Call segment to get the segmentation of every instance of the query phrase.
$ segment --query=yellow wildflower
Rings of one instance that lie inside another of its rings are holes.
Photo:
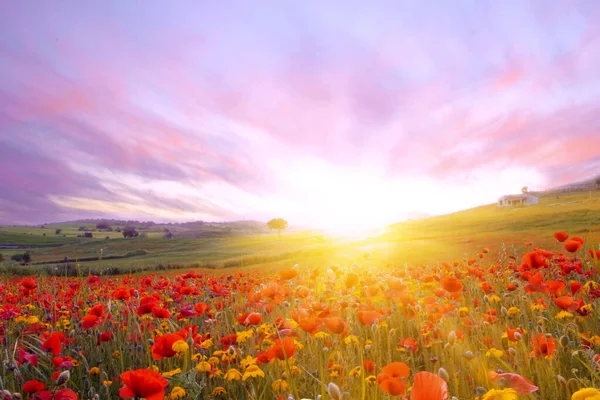
[[[236,332],[237,338],[237,342],[241,343],[245,343],[247,340],[248,339],[252,337],[254,332],[253,329],[251,329],[244,331]]]
[[[576,392],[572,395],[571,400],[600,400],[600,390],[599,390],[595,388],[583,388]]]
[[[245,381],[249,378],[261,377],[264,378],[266,374],[256,365],[254,364],[249,366],[246,370],[243,375],[242,380]]]
[[[352,377],[356,376],[360,374],[361,374],[361,369],[360,367],[356,367],[351,370],[350,369],[349,376]]]
[[[354,335],[349,335],[344,338],[344,343],[348,345],[354,344],[358,345],[359,343],[358,336]]]
[[[169,395],[168,398],[170,400],[178,400],[183,399],[186,395],[186,391],[181,387],[177,386],[173,388],[173,389]]]
[[[91,375],[98,375],[100,372],[99,368],[97,367],[93,367],[87,372]]]
[[[365,380],[368,384],[373,384],[377,383],[377,377],[374,375],[370,375],[366,377]]]
[[[224,387],[219,386],[212,390],[212,396],[215,397],[222,395],[226,395],[227,393],[227,392]]]
[[[181,373],[183,371],[179,368],[176,369],[162,373],[163,376],[168,377],[172,377],[176,375]]]
[[[486,357],[494,358],[498,358],[498,359],[502,357],[504,353],[503,351],[495,348],[492,348],[486,352]]]
[[[121,354],[120,351],[117,350],[112,353],[112,358],[116,359],[120,359],[121,358]]]
[[[208,372],[212,369],[211,365],[207,362],[205,361],[201,361],[203,362],[198,363],[195,368],[195,371],[199,373],[203,373]]]
[[[287,391],[289,386],[286,380],[282,379],[278,379],[272,383],[272,390],[275,392],[280,393],[285,392]]]
[[[507,388],[509,389],[504,389],[500,390],[492,389],[482,396],[481,400],[518,400],[518,395],[516,391],[511,388]]]
[[[559,319],[572,318],[573,316],[573,314],[567,311],[563,310],[561,311],[555,315],[555,319]]]
[[[244,368],[247,368],[252,365],[256,364],[256,359],[249,355],[248,356],[240,361],[240,365]]]
[[[238,380],[239,380],[242,378],[242,374],[238,370],[234,368],[231,368],[225,373],[224,378],[229,381]]]
[[[189,345],[183,340],[179,340],[172,344],[172,350],[180,354],[187,352],[189,349]]]
[[[507,312],[509,316],[514,316],[520,313],[522,311],[518,308],[513,306],[514,307],[510,307]]]
[[[111,386],[113,382],[109,380],[104,380],[103,383],[103,385],[109,387]]]
[[[496,295],[492,295],[491,297],[490,295],[489,301],[490,299],[490,303],[498,303],[500,301],[500,297]]]
[[[328,333],[322,331],[318,332],[313,336],[319,339],[325,339],[329,337],[330,335]]]
[[[469,309],[466,307],[461,307],[460,309],[459,307],[458,313],[460,317],[464,317],[468,316],[469,312]]]

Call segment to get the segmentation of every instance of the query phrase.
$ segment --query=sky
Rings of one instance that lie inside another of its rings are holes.
[[[590,1],[317,1],[86,1],[24,1],[0,1],[0,224],[31,224],[100,217],[163,221],[267,219],[284,216],[291,224],[336,227],[374,226],[401,220],[414,213],[441,214],[497,201],[500,195],[519,192],[523,185],[538,190],[592,177],[600,173],[600,2]]]

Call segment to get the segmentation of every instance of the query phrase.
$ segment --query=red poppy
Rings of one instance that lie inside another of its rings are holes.
[[[358,311],[358,319],[361,324],[366,326],[370,326],[378,323],[382,321],[383,321],[383,315],[377,312],[368,310],[366,311]]]
[[[554,236],[557,241],[563,243],[561,242],[565,242],[568,238],[569,236],[567,233],[560,231],[562,232],[558,232],[554,233]]]
[[[46,341],[42,344],[41,349],[43,351],[48,351],[55,355],[57,355],[61,352],[62,348],[62,342],[65,338],[65,334],[61,332],[52,332]]]
[[[363,361],[362,365],[364,370],[369,373],[373,373],[375,371],[376,367],[376,365],[374,361],[370,360],[363,360]]]
[[[127,371],[121,374],[120,377],[125,386],[119,389],[119,395],[123,398],[144,398],[147,400],[163,400],[165,397],[165,389],[169,384],[168,380],[155,371],[144,369],[139,369],[132,371]]]
[[[440,280],[440,284],[443,289],[451,293],[455,293],[460,292],[463,288],[463,286],[460,280],[455,277],[449,276],[445,276]]]
[[[571,253],[574,253],[580,250],[583,246],[584,245],[580,242],[572,239],[565,242],[564,245],[565,250],[566,250]]]
[[[540,387],[535,386],[532,382],[525,378],[520,375],[512,373],[502,373],[500,374],[493,371],[490,371],[488,375],[490,379],[493,383],[498,385],[502,383],[503,385],[514,389],[518,394],[523,395],[529,394],[537,391]]]
[[[573,299],[572,297],[568,296],[563,296],[553,299],[554,304],[563,310],[570,311],[574,311],[579,310],[580,306],[579,302]]]
[[[22,391],[25,393],[34,393],[42,391],[45,387],[44,383],[37,380],[29,380],[24,383],[22,387]]]
[[[286,337],[282,339],[276,339],[272,347],[268,351],[269,360],[276,358],[280,360],[284,360],[291,357],[295,354],[295,344],[293,339],[289,337]]]
[[[429,372],[423,371],[416,374],[413,379],[413,385],[410,398],[412,400],[446,400],[448,397],[448,387],[446,382],[439,376]]]
[[[556,345],[554,337],[545,337],[547,336],[542,334],[538,334],[531,339],[531,343],[533,350],[529,357],[534,357],[539,358],[543,356],[545,357],[550,356],[554,353],[556,349]]]
[[[155,306],[155,307],[152,308],[152,314],[153,314],[155,318],[162,319],[167,319],[171,317],[171,314],[168,309]]]
[[[531,269],[537,269],[545,267],[547,264],[547,260],[544,255],[537,251],[533,251],[525,254],[523,257],[522,263]]]
[[[410,369],[404,362],[393,362],[383,367],[382,371],[377,378],[378,383],[381,390],[393,396],[404,394],[406,388],[408,384],[406,379],[410,374]]]
[[[167,357],[172,357],[176,355],[176,352],[172,348],[174,343],[180,340],[184,340],[182,337],[176,334],[165,334],[156,338],[151,350],[153,359],[158,360]]]

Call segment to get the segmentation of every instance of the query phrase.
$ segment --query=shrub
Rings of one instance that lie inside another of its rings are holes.
[[[85,238],[93,238],[93,233],[91,232],[85,232],[84,235]]]
[[[56,229],[55,232],[56,235],[60,235],[60,234],[62,231],[62,229]]]

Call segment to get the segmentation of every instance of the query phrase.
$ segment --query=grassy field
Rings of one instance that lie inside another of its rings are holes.
[[[493,252],[522,253],[528,241],[534,245],[551,247],[555,243],[552,234],[559,229],[586,237],[586,243],[599,243],[600,221],[600,191],[588,191],[541,197],[539,205],[517,208],[498,208],[495,204],[483,206],[451,214],[395,224],[388,227],[383,234],[360,240],[328,236],[319,231],[285,232],[280,238],[274,234],[263,234],[169,239],[164,238],[162,228],[156,227],[144,233],[146,237],[126,239],[118,232],[94,232],[94,239],[80,238],[79,224],[59,224],[42,227],[0,226],[0,244],[26,246],[18,249],[0,249],[6,259],[15,254],[31,250],[34,265],[22,268],[38,270],[67,258],[96,271],[108,268],[120,268],[125,272],[176,266],[217,269],[228,267],[240,268],[250,266],[274,269],[296,263],[321,265],[325,263],[347,264],[363,260],[366,255],[374,262],[415,265],[459,259],[488,247]],[[55,229],[62,229],[60,236],[55,234]],[[16,264],[5,260],[4,266]]]

